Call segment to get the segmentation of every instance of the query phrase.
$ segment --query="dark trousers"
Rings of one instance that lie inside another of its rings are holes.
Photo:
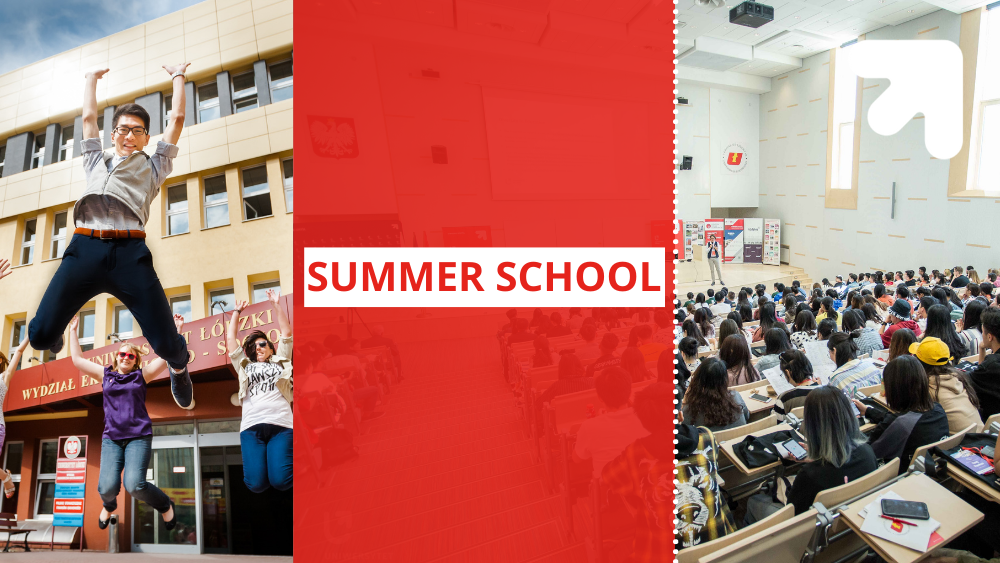
[[[261,493],[272,487],[280,491],[285,491],[292,487],[293,479],[292,471],[293,459],[293,429],[270,424],[262,423],[253,426],[241,432],[240,436],[245,485],[254,493]]]
[[[70,320],[84,304],[100,293],[108,293],[121,301],[132,314],[155,353],[177,371],[187,366],[188,356],[185,338],[177,332],[170,307],[154,268],[152,255],[143,239],[126,239],[104,240],[78,235],[74,235],[62,258],[61,264],[49,284],[27,331],[32,349],[44,350],[52,347],[65,330]]]

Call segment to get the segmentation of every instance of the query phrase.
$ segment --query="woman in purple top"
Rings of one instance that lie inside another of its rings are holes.
[[[125,488],[131,496],[148,504],[161,513],[167,530],[172,530],[176,523],[173,501],[155,485],[145,480],[151,456],[152,424],[145,405],[147,384],[163,372],[167,365],[165,360],[158,358],[141,367],[142,353],[139,346],[123,341],[110,366],[102,366],[83,357],[77,333],[78,317],[74,317],[69,324],[71,356],[75,367],[86,375],[103,380],[103,407],[105,415],[105,427],[102,438],[100,474],[98,488],[104,507],[99,518],[99,529],[107,528],[112,513],[117,509],[117,497],[121,489],[123,469]],[[184,322],[182,316],[174,315],[174,322],[180,334]]]

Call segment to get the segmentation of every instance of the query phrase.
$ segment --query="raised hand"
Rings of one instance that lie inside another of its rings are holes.
[[[179,72],[185,72],[188,67],[191,63],[182,63],[168,66],[166,65],[161,66],[171,75],[175,74]]]
[[[266,294],[271,303],[276,306],[279,304],[280,294],[279,290],[273,289],[266,290]]]
[[[183,316],[176,313],[173,317],[174,323],[178,333],[182,333],[182,328],[185,322]]]
[[[9,269],[11,265],[9,259],[0,259],[0,279],[1,279],[11,274],[13,272]]]
[[[78,316],[74,316],[70,321],[69,325],[69,329],[73,332],[75,333],[77,329],[79,324],[79,320]]]
[[[235,304],[234,310],[239,313],[249,306],[249,302],[246,300],[237,300]]]
[[[97,79],[100,79],[110,70],[106,68],[87,72],[84,77],[88,78],[93,77]]]

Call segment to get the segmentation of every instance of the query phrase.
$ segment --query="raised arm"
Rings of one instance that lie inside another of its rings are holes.
[[[74,316],[69,325],[70,338],[69,340],[71,357],[74,365],[79,371],[96,378],[102,378],[104,374],[104,367],[98,364],[83,358],[78,336],[77,331],[79,320],[77,316]]]
[[[84,96],[82,112],[82,139],[89,139],[96,138],[99,136],[97,102],[96,99],[96,90],[97,80],[101,79],[108,71],[108,69],[101,69],[86,73],[85,77]]]
[[[158,358],[148,363],[146,367],[141,369],[144,380],[148,383],[155,379],[166,368],[167,364],[163,358]],[[178,333],[182,335],[182,328],[184,324],[184,319],[182,315],[174,315],[173,319]]]
[[[176,74],[185,72],[190,63],[182,63],[176,65],[168,66],[164,65],[163,67],[169,74],[173,76],[172,81],[173,90],[172,97],[172,103],[169,115],[169,122],[166,126],[162,139],[164,142],[175,145],[178,141],[184,124],[186,103],[185,94],[185,78],[183,74]]]
[[[292,327],[285,311],[280,305],[279,300],[280,295],[277,290],[269,289],[266,294],[271,303],[277,317],[281,336],[287,338],[292,336]]]
[[[238,328],[239,315],[248,305],[248,301],[244,300],[237,300],[233,312],[230,322],[227,329],[227,348],[230,353],[239,349],[240,347],[240,343],[237,336]]]
[[[17,349],[13,353],[9,360],[9,364],[6,370],[3,374],[3,380],[5,388],[9,388],[10,382],[15,371],[20,362],[21,357],[29,342],[27,338],[21,342]]]
[[[0,279],[6,277],[12,273],[10,269],[11,264],[9,259],[0,259]]]

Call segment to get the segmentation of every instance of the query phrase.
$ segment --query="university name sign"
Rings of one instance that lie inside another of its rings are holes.
[[[69,357],[17,371],[11,381],[4,405],[4,411],[9,412],[55,402],[102,393],[101,380],[90,377],[78,371]],[[188,367],[192,375],[209,370],[229,366],[225,337],[230,314],[226,314],[226,321],[219,315],[185,324],[183,333],[188,345],[189,354]],[[239,317],[238,335],[241,339],[252,330],[262,330],[273,341],[277,340],[279,331],[276,318],[269,301],[249,306]],[[110,365],[120,345],[116,343],[84,353],[86,359],[100,365]],[[139,346],[143,354],[143,366],[157,358],[145,338],[135,338],[128,341]],[[291,295],[281,297],[280,306],[284,308],[289,318],[293,316]],[[168,379],[169,375],[165,370],[155,381]]]

